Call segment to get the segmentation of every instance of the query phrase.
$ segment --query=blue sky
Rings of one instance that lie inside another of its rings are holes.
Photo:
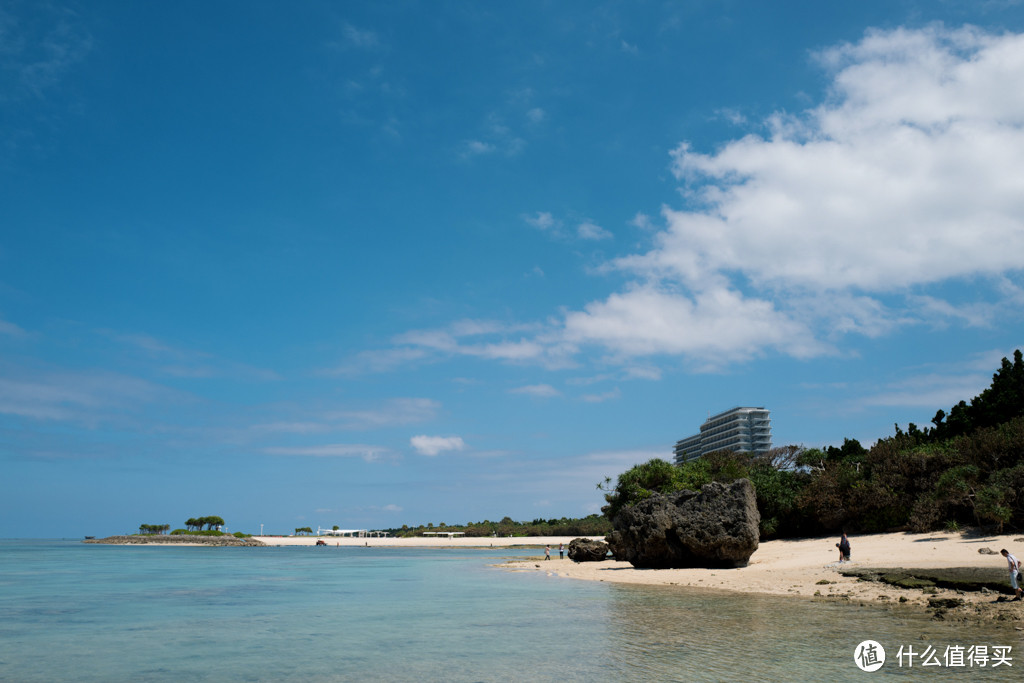
[[[851,437],[867,443],[983,390],[1002,357],[1024,344],[1024,5],[1016,1],[848,3],[345,2],[3,3],[0,13],[0,537],[105,534],[216,513],[234,530],[288,532],[298,526],[370,527],[585,515],[600,510],[597,482],[670,449],[713,411],[760,404],[772,410],[774,444],[826,445]]]

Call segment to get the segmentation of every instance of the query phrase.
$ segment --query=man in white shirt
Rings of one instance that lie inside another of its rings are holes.
[[[1016,595],[1015,600],[1021,600],[1022,596],[1022,589],[1019,584],[1017,578],[1021,568],[1021,563],[1015,556],[1009,553],[1006,549],[1001,549],[1001,554],[1007,559],[1009,567],[1011,585],[1014,590]]]

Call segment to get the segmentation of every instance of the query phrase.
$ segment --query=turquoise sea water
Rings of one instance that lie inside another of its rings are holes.
[[[904,680],[1019,680],[1024,667],[1024,641],[1012,631],[955,627],[878,608],[761,596],[722,595],[677,588],[634,587],[563,579],[540,573],[513,573],[490,567],[511,555],[538,555],[537,551],[444,549],[143,547],[88,545],[73,541],[0,541],[0,681],[226,681],[576,681],[863,680],[870,677]],[[941,657],[946,646],[1011,645],[1013,668],[896,667],[898,646],[935,647]],[[875,673],[861,672],[852,661],[857,644],[869,638],[885,646],[889,661]]]

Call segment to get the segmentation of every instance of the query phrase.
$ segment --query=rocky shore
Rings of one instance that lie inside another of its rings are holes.
[[[122,536],[114,536],[98,539],[85,539],[83,543],[122,545],[178,545],[259,547],[266,545],[260,541],[250,538],[239,538],[230,535],[218,536],[183,535],[124,535]]]
[[[836,537],[762,541],[745,567],[731,569],[711,568],[639,569],[627,562],[612,560],[597,562],[538,562],[536,558],[508,562],[501,566],[514,571],[535,571],[568,578],[619,583],[687,587],[703,590],[797,596],[814,600],[846,602],[860,606],[877,605],[926,614],[952,625],[991,624],[1018,633],[1024,632],[1024,602],[1013,601],[1005,559],[997,554],[1004,547],[1020,556],[1024,538],[1013,535],[986,535],[974,532],[937,532],[926,534],[894,533],[852,537],[853,562],[837,562]]]
[[[860,582],[876,583],[899,589],[899,595],[881,593],[875,600],[882,602],[895,600],[901,603],[912,603],[925,607],[935,619],[962,623],[1003,622],[1013,626],[1018,631],[1024,631],[1024,612],[1019,601],[1011,600],[1014,594],[1002,569],[971,567],[953,567],[949,568],[850,568],[837,571],[841,576],[853,578]],[[841,593],[830,597],[849,599]]]

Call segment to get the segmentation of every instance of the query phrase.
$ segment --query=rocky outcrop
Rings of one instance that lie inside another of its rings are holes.
[[[86,543],[127,545],[151,545],[155,544],[164,545],[182,544],[195,545],[259,547],[266,545],[258,540],[247,538],[239,538],[230,535],[218,536],[179,535],[137,535],[113,536],[100,539],[87,539],[82,542]]]
[[[609,547],[606,542],[584,538],[578,538],[571,540],[568,546],[568,555],[569,559],[577,563],[584,562],[594,562],[606,560],[608,555]]]
[[[996,592],[1015,595],[1007,578],[1007,570],[1004,566],[984,567],[918,568],[909,569],[895,568],[848,568],[838,570],[841,575],[856,578],[861,581],[875,581],[906,589],[918,589],[941,588],[970,593],[975,592]]]
[[[639,568],[672,568],[701,567],[728,568],[745,566],[758,545],[760,519],[753,486],[749,480],[741,479],[727,484],[713,482],[702,487],[700,492],[685,490],[669,494],[657,494],[621,511],[612,521],[614,531],[606,538],[616,559],[627,561]]]

